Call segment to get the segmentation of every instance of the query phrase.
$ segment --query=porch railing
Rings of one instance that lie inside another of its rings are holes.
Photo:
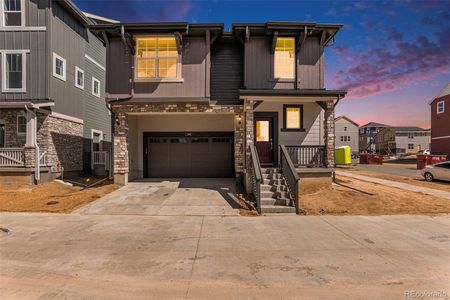
[[[325,146],[298,146],[289,145],[285,146],[286,150],[290,157],[295,167],[321,167],[325,166]]]
[[[45,166],[47,165],[47,161],[46,158],[47,151],[42,151],[44,152],[40,153],[39,158],[39,162],[40,166]]]
[[[22,148],[0,148],[0,166],[3,167],[9,167],[24,166],[24,149]]]
[[[296,212],[298,212],[299,204],[299,184],[300,178],[291,159],[291,157],[288,151],[286,146],[282,145],[280,147],[280,168],[283,175],[286,181],[289,191],[291,198],[293,201],[296,208]]]
[[[105,170],[109,170],[110,161],[109,160],[109,156],[107,151],[93,151],[92,154],[93,155],[92,160],[92,167],[94,167],[96,165],[103,165],[105,169]]]
[[[261,213],[261,187],[262,179],[261,168],[259,159],[255,145],[253,145],[253,144],[249,146],[250,150],[250,169],[251,173],[252,185],[253,194],[255,199],[258,212],[259,213]]]

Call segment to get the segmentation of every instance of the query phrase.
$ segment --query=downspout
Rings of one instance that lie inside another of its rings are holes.
[[[33,124],[33,129],[34,133],[33,134],[34,136],[33,141],[33,145],[35,148],[35,180],[38,181],[40,180],[40,154],[39,147],[37,143],[37,117],[36,113],[29,109],[28,106],[25,105],[25,107],[26,111],[32,114],[34,119]]]

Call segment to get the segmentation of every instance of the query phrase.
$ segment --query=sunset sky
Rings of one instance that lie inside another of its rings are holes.
[[[450,80],[450,1],[220,1],[165,1],[73,0],[82,10],[126,22],[184,21],[193,22],[221,22],[228,31],[233,22],[294,21],[310,21],[326,23],[341,23],[345,26],[337,35],[336,43],[326,49],[326,89],[348,89],[348,96],[341,101],[337,109],[336,115],[346,115],[362,125],[370,121],[396,125],[430,126],[430,115],[428,103]]]

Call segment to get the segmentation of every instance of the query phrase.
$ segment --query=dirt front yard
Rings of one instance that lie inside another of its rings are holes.
[[[57,182],[50,182],[35,186],[30,185],[0,184],[0,211],[19,212],[43,212],[68,213],[80,206],[93,201],[119,188],[119,186],[108,182],[87,189],[77,186],[73,186]]]
[[[302,214],[309,215],[383,215],[406,214],[425,214],[450,213],[450,201],[448,200],[415,192],[408,191],[340,176],[337,176],[337,184],[333,184],[332,189],[324,189],[315,193],[301,196],[299,201],[299,205]]]

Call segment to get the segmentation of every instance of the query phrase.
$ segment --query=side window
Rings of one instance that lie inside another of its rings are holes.
[[[24,17],[25,16],[24,9],[25,9],[23,0],[0,0],[3,2],[1,6],[3,9],[2,21],[3,20],[1,25],[4,27],[20,27],[25,26]]]
[[[275,47],[274,60],[274,77],[284,79],[294,79],[295,75],[295,37],[282,37],[284,38],[278,37],[276,43]]]
[[[437,104],[437,111],[438,115],[440,113],[444,113],[445,111],[445,102],[443,101],[439,101]]]
[[[26,52],[19,52],[9,51],[2,54],[2,78],[3,76],[2,91],[5,92],[26,92]]]
[[[95,97],[100,97],[100,81],[97,79],[93,77],[92,80],[92,95],[97,96]]]
[[[84,71],[81,69],[77,67],[75,67],[75,86],[81,89],[84,89]]]
[[[24,116],[18,116],[17,119],[17,134],[22,135],[26,134],[26,117]]]
[[[57,54],[55,53],[53,53],[53,76],[64,81],[66,81],[66,60]]]

